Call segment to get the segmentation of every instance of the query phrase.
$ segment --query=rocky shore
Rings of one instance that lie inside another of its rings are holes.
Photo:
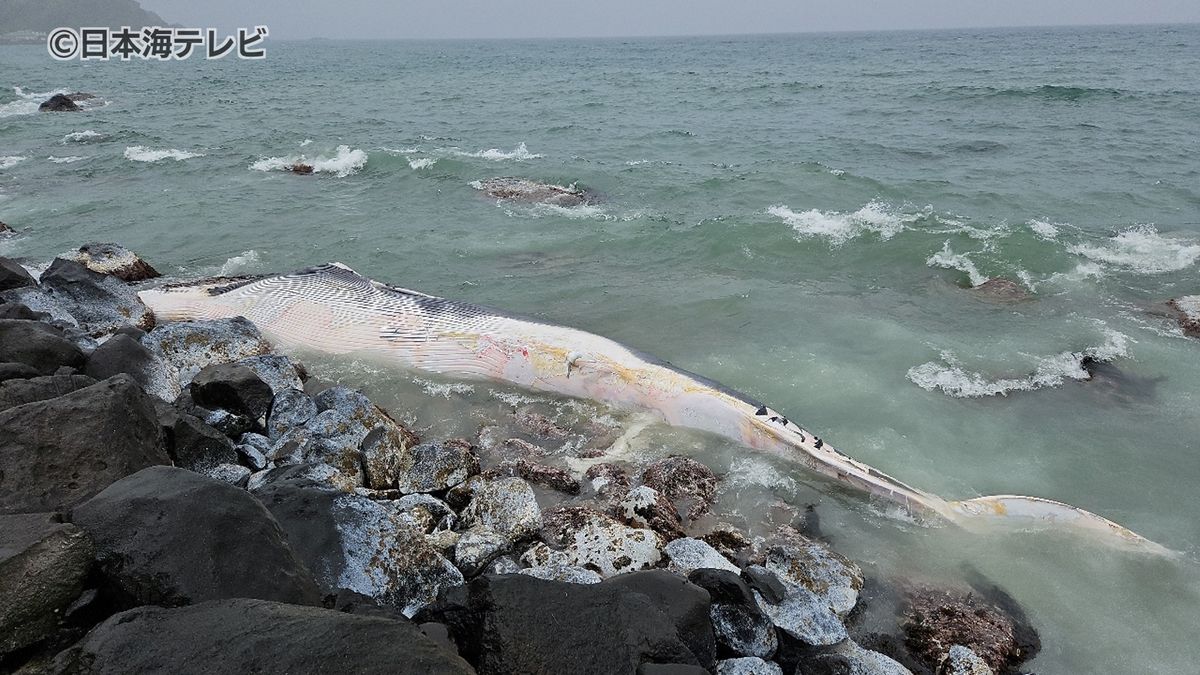
[[[158,272],[119,245],[91,244],[53,261],[38,279],[12,259],[0,261],[0,671],[33,673],[354,672],[861,674],[1014,672],[1039,649],[1037,634],[1012,598],[982,579],[960,588],[923,580],[877,579],[824,543],[815,512],[798,510],[765,537],[730,526],[719,500],[722,477],[695,460],[674,455],[641,465],[596,462],[579,472],[547,450],[552,440],[583,432],[516,406],[511,421],[523,434],[511,438],[503,425],[484,426],[476,438],[419,438],[401,411],[385,411],[356,389],[307,377],[304,367],[281,354],[244,318],[160,324],[138,299],[135,286]]]

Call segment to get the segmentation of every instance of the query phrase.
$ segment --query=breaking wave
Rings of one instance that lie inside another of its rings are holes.
[[[420,158],[414,158],[407,156],[405,157],[411,169],[416,170],[426,169],[436,164],[437,159],[428,157]]]
[[[61,143],[65,144],[70,143],[83,143],[102,138],[103,134],[97,132],[91,129],[82,131],[69,133],[63,137]]]
[[[1061,224],[1037,219],[1032,219],[1026,223],[1034,233],[1039,237],[1047,241],[1056,239],[1058,235]]]
[[[7,103],[0,104],[0,118],[37,113],[40,104],[53,95],[70,93],[68,89],[58,89],[46,92],[26,92],[20,87],[14,87],[13,90],[18,99]]]
[[[955,253],[950,246],[950,242],[946,241],[941,251],[937,252],[926,261],[927,266],[958,270],[966,273],[969,277],[972,286],[977,286],[987,281],[988,277],[980,272],[974,262],[965,254]]]
[[[357,172],[367,163],[369,155],[360,149],[352,149],[346,145],[339,145],[332,157],[320,155],[311,159],[304,154],[285,157],[271,157],[258,160],[250,165],[249,169],[260,171],[289,170],[292,165],[299,163],[311,165],[314,172],[323,173],[331,173],[338,177],[345,177]]]
[[[52,163],[61,164],[67,164],[77,162],[87,158],[83,156],[67,156],[63,157],[53,156],[48,156],[47,160]]]
[[[0,156],[0,170],[8,169],[27,158],[23,156]]]
[[[812,209],[798,213],[781,204],[772,206],[767,209],[768,214],[779,218],[792,227],[799,237],[826,237],[832,246],[839,246],[867,232],[877,233],[884,240],[889,239],[904,230],[910,224],[925,216],[925,213],[898,213],[891,207],[883,202],[872,200],[856,211],[849,213]]]
[[[246,273],[253,270],[257,266],[260,261],[260,254],[255,250],[247,250],[236,256],[230,257],[219,269],[217,274],[220,276],[233,276]]]
[[[1151,225],[1138,225],[1118,233],[1102,245],[1076,244],[1068,247],[1069,251],[1098,262],[1121,267],[1143,274],[1155,274],[1182,270],[1191,266],[1200,258],[1200,244],[1162,235]]]
[[[1038,359],[1034,372],[1027,377],[990,379],[982,373],[966,371],[951,352],[941,352],[941,362],[933,361],[909,368],[907,378],[921,388],[931,391],[940,391],[949,396],[959,398],[975,398],[1002,395],[1018,391],[1030,391],[1062,385],[1067,380],[1087,380],[1091,376],[1084,367],[1085,361],[1107,362],[1128,355],[1129,337],[1117,331],[1105,328],[1105,340],[1102,345],[1078,351],[1069,351]]]
[[[467,152],[455,149],[450,152],[456,156],[480,158],[493,161],[514,160],[519,161],[540,158],[544,155],[529,152],[526,143],[522,142],[510,152],[506,152],[496,148],[487,149],[474,152]]]
[[[175,149],[153,149],[143,146],[128,146],[124,152],[124,158],[134,161],[152,163],[167,159],[171,159],[176,161],[180,161],[192,158],[205,156],[201,153],[196,153]]]

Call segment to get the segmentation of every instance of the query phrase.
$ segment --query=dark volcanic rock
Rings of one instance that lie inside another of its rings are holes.
[[[37,377],[40,374],[38,370],[27,364],[22,363],[0,362],[0,383],[16,379],[25,379]]]
[[[520,477],[531,483],[539,485],[568,494],[575,495],[579,493],[581,488],[580,482],[563,469],[533,462],[527,459],[518,457],[514,459],[506,459],[496,466],[489,469],[483,473],[484,478],[513,477]]]
[[[1170,300],[1168,305],[1176,314],[1181,327],[1186,335],[1200,338],[1200,294],[1190,296],[1184,296]]]
[[[65,338],[60,330],[39,321],[0,319],[0,360],[26,364],[45,374],[52,374],[62,366],[80,368],[84,366],[86,356],[80,348]]]
[[[206,366],[193,379],[190,386],[192,398],[195,404],[208,408],[219,408],[257,420],[264,418],[271,409],[273,393],[270,387],[252,370],[246,366],[230,363]]]
[[[216,599],[242,597],[284,601],[299,604],[318,604],[321,596],[310,573],[289,546],[286,535],[268,511],[248,493],[229,484],[182,469],[152,466],[113,484],[74,511],[73,520],[95,540],[99,567],[109,583],[133,604],[182,605]]]
[[[55,510],[70,507],[92,496],[116,480],[148,466],[171,463],[163,447],[163,438],[153,402],[131,378],[121,375],[54,399],[25,404],[0,413],[0,513]]]
[[[972,288],[972,291],[982,297],[994,300],[1009,302],[1024,300],[1031,297],[1028,291],[1016,281],[1001,277],[996,277],[988,280]]]
[[[36,311],[20,302],[8,301],[4,297],[0,297],[0,319],[15,319],[37,321],[51,319],[48,313]]]
[[[563,207],[570,207],[591,204],[598,200],[596,194],[571,186],[567,187],[512,177],[498,177],[474,182],[472,186],[493,198],[526,203],[540,203]]]
[[[711,619],[718,644],[724,654],[740,656],[756,656],[767,660],[776,652],[778,641],[774,625],[769,617],[760,609],[750,588],[737,574],[727,570],[701,568],[688,575],[690,582],[708,591],[712,600]]]
[[[312,165],[301,163],[296,163],[287,167],[287,170],[295,174],[302,175],[310,175],[314,173],[314,168]]]
[[[82,109],[68,95],[62,94],[54,94],[53,96],[39,105],[39,111],[46,112],[78,111]]]
[[[4,410],[28,403],[55,398],[95,384],[98,380],[82,375],[54,375],[36,377],[28,379],[17,379],[0,382],[0,410]]]
[[[82,593],[86,577],[92,566],[93,548],[90,538],[74,525],[60,523],[51,512],[0,516],[0,659],[14,651],[44,640],[58,627],[64,610]]]
[[[692,459],[679,456],[673,456],[656,461],[647,467],[642,474],[642,483],[654,489],[674,503],[682,514],[693,520],[707,513],[716,496],[717,476],[705,465]]]
[[[604,582],[605,586],[639,593],[646,596],[675,623],[679,637],[684,641],[703,667],[711,667],[716,657],[716,644],[710,617],[711,598],[707,591],[670,572],[663,570],[649,570],[620,575]]]
[[[92,271],[113,276],[125,282],[136,282],[161,276],[159,272],[133,252],[117,244],[109,243],[89,243],[80,247],[73,255],[74,260],[82,264]]]
[[[438,604],[422,613],[421,621],[431,620],[446,624],[462,655],[483,675],[518,673],[635,673],[643,663],[699,665],[699,660],[679,634],[677,623],[650,598],[641,593],[605,583],[583,585],[547,581],[523,575],[479,576],[468,585],[446,593]]]
[[[42,288],[55,301],[61,305],[79,322],[80,328],[95,336],[112,333],[128,324],[132,324],[143,330],[150,329],[154,324],[154,316],[138,297],[136,291],[116,278],[95,272],[77,262],[56,258],[42,275],[40,280]]]
[[[57,655],[51,672],[123,675],[130,673],[172,673],[178,675],[221,673],[352,673],[422,675],[429,673],[466,674],[473,672],[462,659],[431,641],[412,623],[389,618],[249,599],[211,601],[184,608],[139,607],[109,618],[75,646]]]
[[[1040,642],[1035,631],[1027,625],[1019,608],[1000,606],[1013,602],[1003,594],[997,604],[980,594],[961,589],[948,589],[914,584],[905,589],[905,602],[901,627],[905,636],[905,643],[913,655],[931,669],[938,667],[954,645],[964,645],[984,660],[996,672],[1008,672],[1035,655],[1040,648]]]
[[[141,338],[142,344],[163,359],[173,380],[173,386],[176,392],[182,387],[186,386],[201,369],[211,364],[231,362],[268,353],[271,347],[252,323],[243,317],[189,322],[170,322],[156,327]]]
[[[25,268],[15,261],[7,258],[0,257],[0,291],[8,290],[14,288],[29,286],[36,286],[36,281]]]
[[[208,473],[221,464],[237,464],[238,458],[233,442],[221,432],[192,415],[181,413],[176,416],[168,434],[168,450],[176,466],[200,473]]]
[[[149,393],[165,400],[174,399],[174,390],[164,363],[159,357],[151,352],[136,338],[126,334],[117,333],[103,343],[89,356],[83,373],[100,380],[122,373],[128,374]]]
[[[354,591],[410,615],[436,598],[439,589],[461,584],[463,579],[460,572],[424,540],[424,532],[413,519],[360,495],[338,491],[303,477],[304,464],[274,470],[266,477],[266,481],[252,492],[272,513],[284,529],[297,552],[313,571],[317,582],[326,593],[342,589]]]

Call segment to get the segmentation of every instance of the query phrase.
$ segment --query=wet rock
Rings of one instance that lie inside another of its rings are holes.
[[[512,177],[498,177],[474,182],[472,186],[493,198],[524,203],[540,203],[563,207],[579,206],[594,203],[597,195],[572,186],[562,186]]]
[[[557,583],[522,575],[480,576],[465,587],[453,590],[420,618],[445,623],[464,657],[483,675],[507,673],[635,673],[641,664],[700,664],[681,636],[675,623],[648,596],[604,583],[592,584]]]
[[[397,477],[396,486],[403,493],[432,492],[447,489],[464,481],[467,477],[480,472],[479,459],[469,442],[461,439],[453,439],[448,441],[423,443],[411,448],[401,459],[396,471]]]
[[[594,571],[559,561],[553,561],[542,565],[537,565],[522,569],[518,569],[516,573],[544,580],[578,584],[590,584],[602,582],[602,577]]]
[[[644,470],[641,479],[643,484],[656,490],[677,506],[678,511],[693,520],[707,513],[716,496],[717,476],[706,466],[690,458],[675,456],[655,461]]]
[[[206,473],[210,477],[234,485],[240,488],[245,488],[252,473],[249,468],[236,464],[219,464]]]
[[[304,386],[301,372],[296,363],[292,362],[287,356],[276,354],[264,354],[240,359],[234,363],[250,369],[261,379],[269,385],[275,396],[288,389],[303,390]]]
[[[39,109],[40,112],[55,112],[80,111],[81,109],[68,95],[62,94],[54,94],[53,96],[40,104]]]
[[[969,649],[961,645],[954,645],[949,651],[946,657],[938,667],[937,675],[993,675],[993,671],[984,660]]]
[[[82,350],[64,337],[61,331],[41,322],[24,320],[0,319],[0,361],[22,363],[32,367],[42,374],[52,374],[62,366],[82,368],[86,362],[86,357]]]
[[[440,673],[468,675],[472,670],[461,658],[434,643],[410,622],[383,617],[250,599],[236,599],[208,602],[176,609],[141,607],[110,617],[77,645],[59,654],[50,668],[51,672],[114,675],[129,673],[173,673],[178,674],[275,672],[282,673],[350,672],[415,674]]]
[[[625,523],[638,527],[649,528],[659,533],[667,540],[679,539],[685,536],[679,514],[673,504],[663,495],[652,488],[643,485],[629,490],[613,508],[616,513]]]
[[[170,377],[165,363],[148,349],[137,339],[125,334],[116,334],[99,346],[88,358],[83,370],[85,374],[100,380],[122,373],[128,374],[149,393],[167,401],[173,400],[178,392]]]
[[[0,383],[6,382],[10,380],[27,379],[36,377],[40,374],[38,370],[29,365],[22,363],[0,362]]]
[[[299,175],[310,175],[314,173],[314,168],[312,165],[301,163],[294,163],[296,164],[289,165],[286,170]]]
[[[685,576],[697,569],[721,569],[740,574],[740,569],[705,542],[701,540],[692,538],[681,538],[669,542],[665,548],[665,552],[670,561],[668,567],[672,571]]]
[[[735,561],[744,559],[752,548],[752,542],[743,534],[731,525],[721,524],[708,533],[699,537],[727,558]]]
[[[175,467],[152,467],[117,481],[73,511],[74,522],[95,540],[98,564],[107,581],[133,604],[181,605],[215,599],[237,597],[277,600],[300,604],[317,604],[321,599],[311,574],[289,546],[287,538],[277,522],[260,503],[244,491],[226,483]]]
[[[472,498],[461,515],[463,525],[468,528],[479,526],[503,535],[513,542],[532,537],[538,533],[543,524],[542,515],[534,493],[528,483],[519,478],[505,478],[493,481],[483,481],[474,489]]]
[[[126,282],[141,281],[161,276],[159,272],[133,252],[118,244],[110,243],[89,243],[82,246],[70,257],[75,261],[98,273],[110,275]]]
[[[0,660],[13,652],[49,638],[59,626],[65,612],[80,595],[92,566],[93,546],[90,538],[75,525],[61,523],[51,512],[0,516]]]
[[[0,382],[0,410],[4,410],[28,403],[52,399],[98,383],[95,379],[81,375],[54,375],[52,376],[39,376],[28,379],[17,379]]]
[[[299,389],[289,388],[276,393],[272,402],[266,425],[268,434],[271,439],[277,439],[290,429],[302,426],[319,413],[318,409],[313,399]]]
[[[0,235],[12,234],[15,230],[11,226],[7,224],[0,220]]]
[[[580,482],[563,469],[532,462],[524,458],[503,460],[499,465],[488,470],[483,474],[485,478],[511,477],[515,476],[522,478],[531,483],[539,485],[568,494],[574,495],[578,494],[581,488]]]
[[[11,259],[0,257],[0,291],[4,291],[15,288],[26,287],[35,287],[37,282],[22,265]]]
[[[726,570],[702,568],[687,575],[690,582],[708,591],[712,602],[710,616],[717,641],[724,653],[768,659],[774,655],[778,647],[778,641],[774,624],[758,605],[750,588],[737,574]]]
[[[325,592],[347,589],[372,598],[383,605],[393,607],[409,616],[436,598],[440,590],[464,583],[461,573],[426,540],[423,531],[405,515],[360,495],[341,492],[305,478],[273,480],[268,480],[252,492],[276,517],[297,552],[313,571],[318,583]]]
[[[269,352],[270,347],[256,327],[242,316],[235,318],[189,322],[172,322],[159,325],[141,338],[142,343],[152,352],[163,358],[176,388],[181,389],[188,384],[201,369],[208,365],[231,362]]]
[[[706,590],[673,573],[663,570],[649,570],[620,575],[604,582],[605,586],[642,594],[650,599],[676,626],[678,635],[696,657],[701,666],[712,667],[716,657],[716,643],[710,616],[711,597]]]
[[[0,513],[58,510],[70,507],[92,496],[116,480],[148,466],[171,463],[164,449],[161,429],[152,399],[128,376],[121,375],[57,398],[25,404],[0,412]]]
[[[255,420],[263,420],[272,409],[273,392],[269,386],[248,367],[232,363],[207,365],[197,373],[190,385],[190,393],[195,404],[211,409],[218,408]]]
[[[854,606],[864,582],[862,573],[858,566],[821,543],[809,539],[789,528],[781,528],[775,535],[774,542],[767,547],[763,566],[787,585],[802,588],[812,593],[839,615],[846,615]]]
[[[192,415],[180,413],[168,433],[167,448],[175,465],[198,473],[209,474],[222,464],[237,464],[238,458],[233,442],[224,434]]]
[[[973,287],[972,291],[981,297],[993,300],[1009,302],[1025,300],[1031,297],[1028,291],[1016,281],[1001,277],[995,277]]]
[[[742,657],[719,661],[716,665],[716,675],[782,675],[782,669],[778,664],[755,657]]]
[[[590,466],[585,474],[585,478],[590,481],[592,489],[603,499],[615,501],[621,498],[629,490],[631,482],[627,472],[619,466],[611,463],[604,463]]]
[[[904,590],[904,604],[901,627],[905,637],[905,644],[914,656],[931,669],[938,667],[953,646],[960,645],[969,649],[981,658],[995,671],[1004,672],[1015,669],[1019,664],[1033,656],[1040,647],[1036,634],[1024,624],[1023,616],[1016,616],[980,594],[961,589],[935,587],[918,584],[913,584]]]
[[[560,547],[567,563],[591,569],[606,577],[652,567],[662,558],[662,538],[652,530],[629,527],[609,516],[584,507],[560,507],[547,514],[541,537],[552,546]]]
[[[41,288],[56,302],[60,304],[78,321],[80,328],[93,336],[110,334],[126,325],[133,325],[146,331],[154,326],[154,315],[141,301],[134,290],[115,278],[94,272],[78,263],[57,257],[40,277]]]
[[[1200,337],[1200,294],[1190,296],[1183,296],[1169,301],[1168,306],[1175,311],[1181,327],[1186,335],[1193,337]]]
[[[534,410],[522,407],[514,412],[513,417],[518,426],[537,436],[548,439],[563,439],[569,436],[570,432],[557,424],[553,419]]]
[[[483,528],[476,528],[461,533],[455,547],[455,562],[464,575],[473,576],[481,571],[495,558],[506,551],[512,545],[507,537]]]

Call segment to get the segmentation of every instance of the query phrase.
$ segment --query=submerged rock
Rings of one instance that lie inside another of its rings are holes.
[[[707,513],[716,497],[717,476],[705,465],[688,457],[674,456],[655,461],[644,470],[641,479],[643,484],[656,490],[677,506],[680,513],[693,520]]]
[[[110,243],[89,243],[80,247],[71,257],[74,261],[82,264],[92,271],[113,276],[125,282],[141,281],[162,276],[151,265],[129,250],[118,244]]]
[[[271,347],[252,323],[243,317],[189,322],[172,322],[159,325],[141,337],[141,343],[164,360],[177,391],[188,384],[202,368],[214,364],[231,362],[268,353]]]
[[[68,95],[62,94],[55,94],[40,104],[39,109],[40,112],[54,112],[79,111],[82,109]]]
[[[905,589],[901,628],[905,637],[905,644],[915,657],[931,669],[939,666],[954,645],[964,646],[980,657],[995,671],[1004,672],[1014,669],[1021,663],[1035,655],[1040,646],[1036,633],[1024,623],[1023,616],[1016,616],[978,593],[961,589],[943,588],[914,584]]]
[[[995,277],[973,287],[972,291],[981,297],[994,300],[1009,302],[1025,300],[1031,297],[1030,293],[1021,285],[1017,282],[1003,277]]]
[[[141,301],[134,290],[116,278],[95,272],[74,261],[56,258],[41,276],[40,281],[41,288],[56,302],[65,308],[78,323],[80,328],[94,336],[110,334],[127,325],[133,325],[140,329],[148,330],[154,326],[154,315]]]
[[[1177,317],[1181,327],[1186,335],[1200,338],[1200,294],[1190,296],[1183,296],[1169,301],[1168,306],[1177,312]]]
[[[314,168],[312,165],[301,163],[296,163],[286,167],[286,170],[299,175],[310,175],[314,173]]]
[[[507,459],[483,473],[485,478],[510,477],[520,477],[531,483],[539,485],[568,494],[574,495],[579,493],[581,488],[580,482],[563,469],[533,462],[525,458]]]
[[[583,507],[560,507],[546,515],[542,536],[546,542],[561,549],[560,553],[566,563],[594,570],[604,578],[655,566],[662,557],[663,542],[660,536],[652,530],[628,527],[608,515]]]
[[[208,602],[176,609],[143,606],[108,618],[76,645],[60,653],[50,668],[50,672],[110,674],[141,673],[174,673],[178,675],[266,672],[289,673],[395,673],[403,675],[424,675],[428,673],[469,674],[472,670],[461,658],[427,638],[414,623],[384,617],[251,599],[233,599]]]
[[[570,207],[591,204],[597,200],[597,195],[573,186],[563,186],[533,181],[526,179],[511,177],[498,177],[474,182],[472,186],[493,198],[526,203],[540,203],[563,207]]]
[[[630,488],[631,481],[627,472],[617,464],[603,463],[590,466],[585,473],[585,478],[590,482],[592,489],[600,498],[612,501],[616,501],[623,497]]]
[[[969,649],[961,645],[954,645],[949,651],[946,657],[938,667],[937,675],[993,675],[993,671],[985,661]]]

